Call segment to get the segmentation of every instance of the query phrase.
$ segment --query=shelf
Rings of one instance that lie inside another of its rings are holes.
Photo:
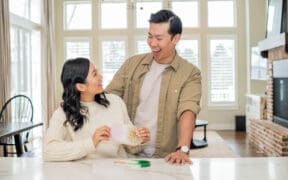
[[[284,46],[285,46],[285,51],[288,52],[288,33],[282,33],[279,35],[267,38],[264,40],[258,42],[258,46],[261,53],[261,56],[264,58],[268,58],[268,50],[279,47]]]

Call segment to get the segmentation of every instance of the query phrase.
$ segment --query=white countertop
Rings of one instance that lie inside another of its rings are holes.
[[[139,180],[143,179],[148,180],[177,180],[181,179],[206,180],[214,179],[225,180],[238,180],[242,179],[247,180],[288,180],[288,157],[266,157],[264,158],[214,158],[192,159],[194,164],[190,165],[179,166],[166,164],[163,159],[148,159],[151,163],[151,167],[143,168],[114,163],[118,159],[111,159],[83,160],[71,162],[59,162],[61,163],[44,162],[38,158],[0,158],[0,179],[3,180],[40,180],[44,179],[55,180],[59,179],[64,180],[87,180],[120,179],[127,180],[131,179],[135,180]]]

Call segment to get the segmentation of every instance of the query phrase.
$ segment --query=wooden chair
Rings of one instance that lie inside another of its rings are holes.
[[[30,98],[24,95],[16,95],[9,99],[3,106],[0,113],[0,121],[3,122],[29,122],[29,121],[33,122],[33,116],[34,110],[32,102]],[[17,153],[13,151],[9,151],[8,146],[15,146],[15,141],[13,137],[7,137],[9,138],[4,138],[0,139],[0,143],[3,147],[3,154],[6,158],[9,154],[15,154]],[[29,138],[30,131],[28,131],[21,134],[23,145],[24,143],[24,149],[26,153],[28,150],[27,145]]]

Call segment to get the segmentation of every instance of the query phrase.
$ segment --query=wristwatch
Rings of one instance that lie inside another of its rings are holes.
[[[189,147],[187,146],[180,146],[176,148],[176,151],[180,150],[182,152],[188,155],[189,155]]]

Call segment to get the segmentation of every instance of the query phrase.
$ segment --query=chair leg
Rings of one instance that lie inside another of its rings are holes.
[[[28,149],[26,144],[24,144],[24,151],[27,152],[28,152]]]
[[[8,155],[7,146],[5,145],[3,145],[3,153],[4,157],[8,157]]]

